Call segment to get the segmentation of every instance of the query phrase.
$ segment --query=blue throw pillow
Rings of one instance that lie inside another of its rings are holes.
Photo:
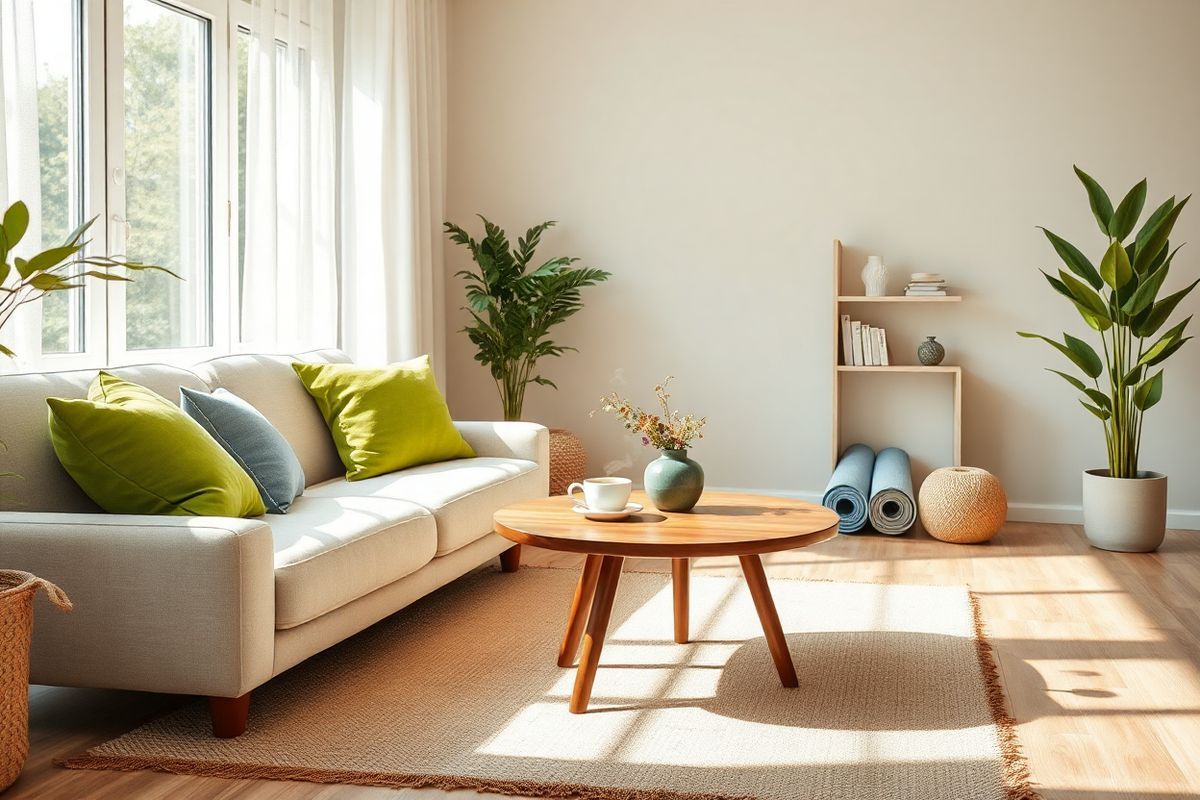
[[[302,466],[287,441],[260,412],[244,400],[224,389],[217,388],[212,394],[180,387],[181,408],[198,423],[231,455],[253,480],[269,513],[285,514],[295,498],[303,493],[305,482]]]

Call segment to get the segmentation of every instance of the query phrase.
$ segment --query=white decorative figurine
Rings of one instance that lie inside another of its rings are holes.
[[[885,295],[887,282],[887,269],[880,256],[868,256],[867,262],[862,272],[862,276],[866,296],[876,297]]]

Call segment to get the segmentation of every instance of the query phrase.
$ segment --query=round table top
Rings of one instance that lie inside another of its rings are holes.
[[[644,511],[617,522],[594,522],[571,510],[575,503],[570,497],[558,496],[524,501],[502,508],[494,517],[496,532],[512,541],[553,550],[602,555],[675,558],[758,554],[798,548],[829,540],[838,534],[838,514],[824,507],[796,499],[746,493],[705,491],[695,509],[685,513],[661,512],[653,508],[643,492],[635,491],[630,501],[645,505]]]

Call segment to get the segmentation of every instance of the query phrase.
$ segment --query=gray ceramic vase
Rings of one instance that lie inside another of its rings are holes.
[[[927,336],[925,341],[920,344],[917,349],[917,356],[920,363],[925,366],[935,366],[940,364],[943,360],[945,356],[945,351],[942,345],[936,341],[935,336]]]
[[[663,450],[661,455],[647,466],[644,475],[644,488],[650,500],[658,510],[669,512],[689,512],[700,499],[704,485],[704,473],[700,464],[687,457],[687,450]]]

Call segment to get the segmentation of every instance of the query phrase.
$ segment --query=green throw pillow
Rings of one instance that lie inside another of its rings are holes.
[[[475,453],[457,431],[433,375],[428,355],[383,368],[367,368],[349,364],[292,363],[293,368],[317,404],[329,427],[349,480],[358,480],[422,464],[460,458],[474,457]]]
[[[68,473],[97,504],[110,513],[250,517],[266,513],[255,483],[228,453],[195,421],[173,404],[152,391],[101,371],[89,388],[88,400],[48,398],[51,441],[57,456]]]

